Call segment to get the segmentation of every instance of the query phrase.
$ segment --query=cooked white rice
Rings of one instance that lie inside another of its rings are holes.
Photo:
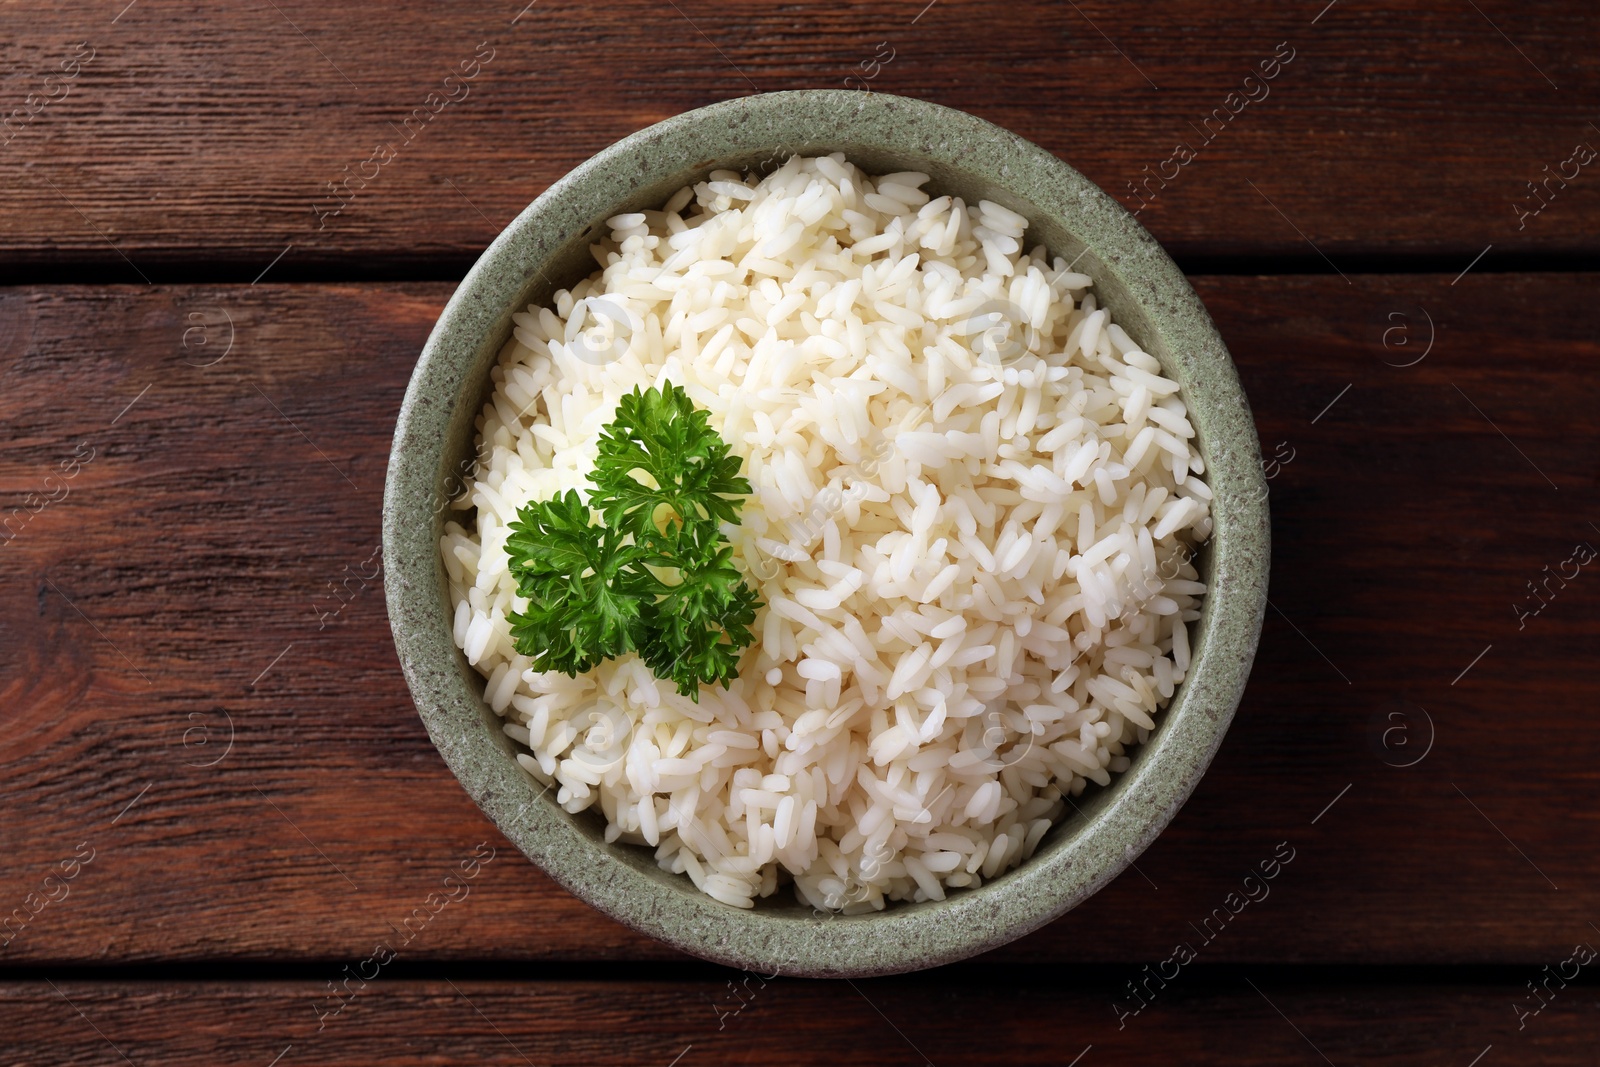
[[[1071,796],[1124,770],[1189,666],[1189,633],[1202,592],[1189,547],[1210,535],[1210,493],[1178,386],[1095,303],[1090,278],[1022,242],[1027,220],[997,204],[928,196],[918,172],[869,177],[838,155],[791,160],[761,182],[724,170],[674,196],[662,209],[617,216],[593,254],[603,269],[544,307],[518,313],[482,416],[475,478],[443,535],[457,643],[486,679],[486,699],[527,753],[517,759],[571,813],[598,807],[609,839],[641,844],[716,900],[744,908],[790,881],[805,903],[854,913],[979,885],[1029,857]],[[702,687],[696,704],[627,655],[577,678],[537,671],[512,646],[507,618],[521,603],[504,549],[508,524],[525,503],[586,486],[599,435],[624,392],[667,383],[682,385],[740,457],[754,489],[729,537],[765,603],[732,689]]]

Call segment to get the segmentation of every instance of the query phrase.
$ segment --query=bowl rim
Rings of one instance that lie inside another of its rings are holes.
[[[764,973],[856,978],[919,969],[961,959],[1020,937],[1078,905],[1120,873],[1155,839],[1192,792],[1216,751],[1242,695],[1263,621],[1270,548],[1265,482],[1254,425],[1231,358],[1198,297],[1161,246],[1120,204],[1064,161],[1021,137],[967,113],[912,98],[844,90],[799,90],[735,98],[671,117],[606,147],[553,184],[497,236],[449,299],[420,356],[400,409],[385,486],[383,520],[386,601],[398,657],[421,718],[452,773],[505,836],[564,888],[622,924],[696,956]],[[485,728],[483,698],[464,675],[443,602],[437,536],[436,498],[447,451],[445,428],[464,389],[483,387],[466,373],[494,331],[502,345],[510,312],[550,254],[599,220],[627,195],[622,187],[770,148],[775,128],[798,130],[814,144],[874,141],[887,153],[921,157],[1022,194],[1081,241],[1100,262],[1095,284],[1112,274],[1146,313],[1167,351],[1200,436],[1215,502],[1210,575],[1189,673],[1131,768],[1114,777],[1109,799],[1065,843],[975,890],[861,916],[804,919],[785,912],[730,908],[701,893],[684,878],[682,889],[664,884],[652,863],[591,839],[507,755],[506,742]]]

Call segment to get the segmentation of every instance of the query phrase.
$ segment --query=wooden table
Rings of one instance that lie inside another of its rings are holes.
[[[0,7],[0,517],[0,942],[0,1064],[877,1063],[1582,1064],[1600,1056],[1600,995],[1582,945],[1600,946],[1600,728],[1595,727],[1600,578],[1580,561],[1600,543],[1600,324],[1594,268],[1600,255],[1600,28],[1583,0],[1248,3],[694,3],[312,4],[20,0]],[[394,417],[416,355],[455,282],[493,236],[548,184],[602,146],[670,114],[759,90],[841,86],[846,81],[969,110],[1054,150],[1132,208],[1187,269],[1236,357],[1268,456],[1276,552],[1269,615],[1248,693],[1211,773],[1138,867],[1048,928],[970,963],[891,980],[750,984],[617,926],[557,888],[500,837],[454,781],[415,716],[390,641],[376,561],[381,491]],[[373,964],[373,949],[475,849],[494,858],[391,962]],[[1293,850],[1266,897],[1207,925],[1260,861]],[[328,186],[393,142],[395,157],[333,217]],[[1182,942],[1198,953],[1170,982],[1150,981]],[[457,98],[416,119],[433,91]],[[334,1016],[331,985],[357,991]],[[476,55],[475,78],[443,81]]]

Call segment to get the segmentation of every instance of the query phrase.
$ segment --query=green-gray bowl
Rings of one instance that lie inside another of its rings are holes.
[[[1020,137],[961,111],[880,93],[815,90],[764,94],[720,103],[665,120],[605,149],[550,187],[490,245],[449,301],[419,359],[400,411],[387,479],[383,516],[387,603],[397,651],[421,717],[448,766],[502,832],[557,882],[608,916],[691,954],[765,974],[860,976],[909,971],[957,960],[1016,939],[1078,905],[1122,871],[1166,826],[1207,769],[1243,692],[1264,615],[1270,546],[1265,483],[1251,415],[1228,352],[1194,291],[1154,239],[1117,202],[1061,160]],[[589,242],[609,216],[654,206],[715,168],[758,168],[791,155],[835,152],[873,173],[913,170],[929,173],[933,191],[1000,203],[1030,219],[1029,246],[1039,241],[1092,277],[1098,300],[1181,386],[1213,493],[1215,530],[1198,562],[1207,585],[1189,672],[1147,743],[1134,751],[1131,767],[1105,788],[1091,787],[1022,866],[973,890],[956,890],[944,901],[893,905],[883,912],[842,918],[771,897],[748,911],[725,906],[656,866],[648,848],[604,843],[598,814],[568,815],[516,764],[514,744],[483,699],[483,681],[455,646],[439,545],[447,498],[458,494],[474,453],[474,421],[490,391],[490,370],[512,329],[511,314],[590,274]]]

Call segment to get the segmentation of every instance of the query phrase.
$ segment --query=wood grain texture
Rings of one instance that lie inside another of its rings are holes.
[[[807,1062],[852,1065],[955,1063],[1092,1065],[1096,1063],[1270,1065],[1322,1063],[1392,1065],[1469,1062],[1492,1046],[1490,1063],[1593,1064],[1594,1020],[1600,1000],[1593,986],[1553,987],[1548,1006],[1517,1027],[1518,990],[1510,985],[1408,986],[1325,984],[1284,986],[1259,973],[1171,986],[1121,1027],[1107,995],[1096,990],[1002,979],[971,986],[902,980],[823,983],[735,978],[734,982],[376,980],[349,999],[344,1013],[318,1021],[327,988],[316,982],[168,982],[141,986],[75,981],[0,984],[0,1023],[8,1036],[5,1062],[37,1065],[107,1063],[212,1064],[505,1064],[691,1065]]]
[[[359,960],[400,926],[482,841],[497,851],[463,899],[412,933],[406,959],[621,960],[678,958],[562,893],[500,838],[451,777],[413,711],[391,645],[374,566],[382,479],[398,402],[421,344],[450,291],[448,284],[274,285],[48,288],[0,290],[0,524],[19,509],[28,517],[0,551],[0,912],[37,911],[5,934],[4,965],[180,960]],[[1600,544],[1593,490],[1600,471],[1600,357],[1590,275],[1469,274],[1453,285],[1447,275],[1195,279],[1239,364],[1268,456],[1286,457],[1270,480],[1275,540],[1271,611],[1247,695],[1220,755],[1189,804],[1136,866],[1082,907],[992,957],[1007,961],[1157,963],[1186,941],[1203,961],[1553,963],[1600,930],[1600,739],[1590,721],[1600,684],[1588,668],[1600,622],[1600,579],[1589,573],[1545,585],[1548,606],[1520,621],[1513,609],[1584,541]],[[1295,851],[1265,899],[1205,924],[1282,841]],[[69,884],[45,878],[92,849]]]
[[[195,280],[195,265],[248,281],[277,259],[288,277],[436,277],[461,270],[542,189],[603,146],[665,117],[749,92],[862,84],[975,112],[1059,154],[1132,208],[1178,257],[1281,256],[1319,269],[1406,254],[1463,266],[1490,243],[1495,256],[1600,255],[1600,184],[1576,162],[1547,187],[1548,207],[1529,221],[1517,213],[1540,205],[1527,186],[1560,170],[1580,141],[1600,145],[1593,109],[1600,30],[1585,0],[1516,5],[1408,3],[1376,13],[1351,3],[1179,3],[1135,11],[1109,3],[1010,2],[1002,18],[975,0],[897,0],[887,3],[582,4],[572,0],[450,7],[405,0],[382,10],[288,0],[220,16],[195,0],[132,5],[27,1],[0,6],[0,182],[0,245],[8,280],[89,267],[107,278]],[[351,173],[369,178],[336,218],[327,186]],[[1244,80],[1277,54],[1291,58],[1264,84]],[[464,61],[474,78],[445,83]]]

